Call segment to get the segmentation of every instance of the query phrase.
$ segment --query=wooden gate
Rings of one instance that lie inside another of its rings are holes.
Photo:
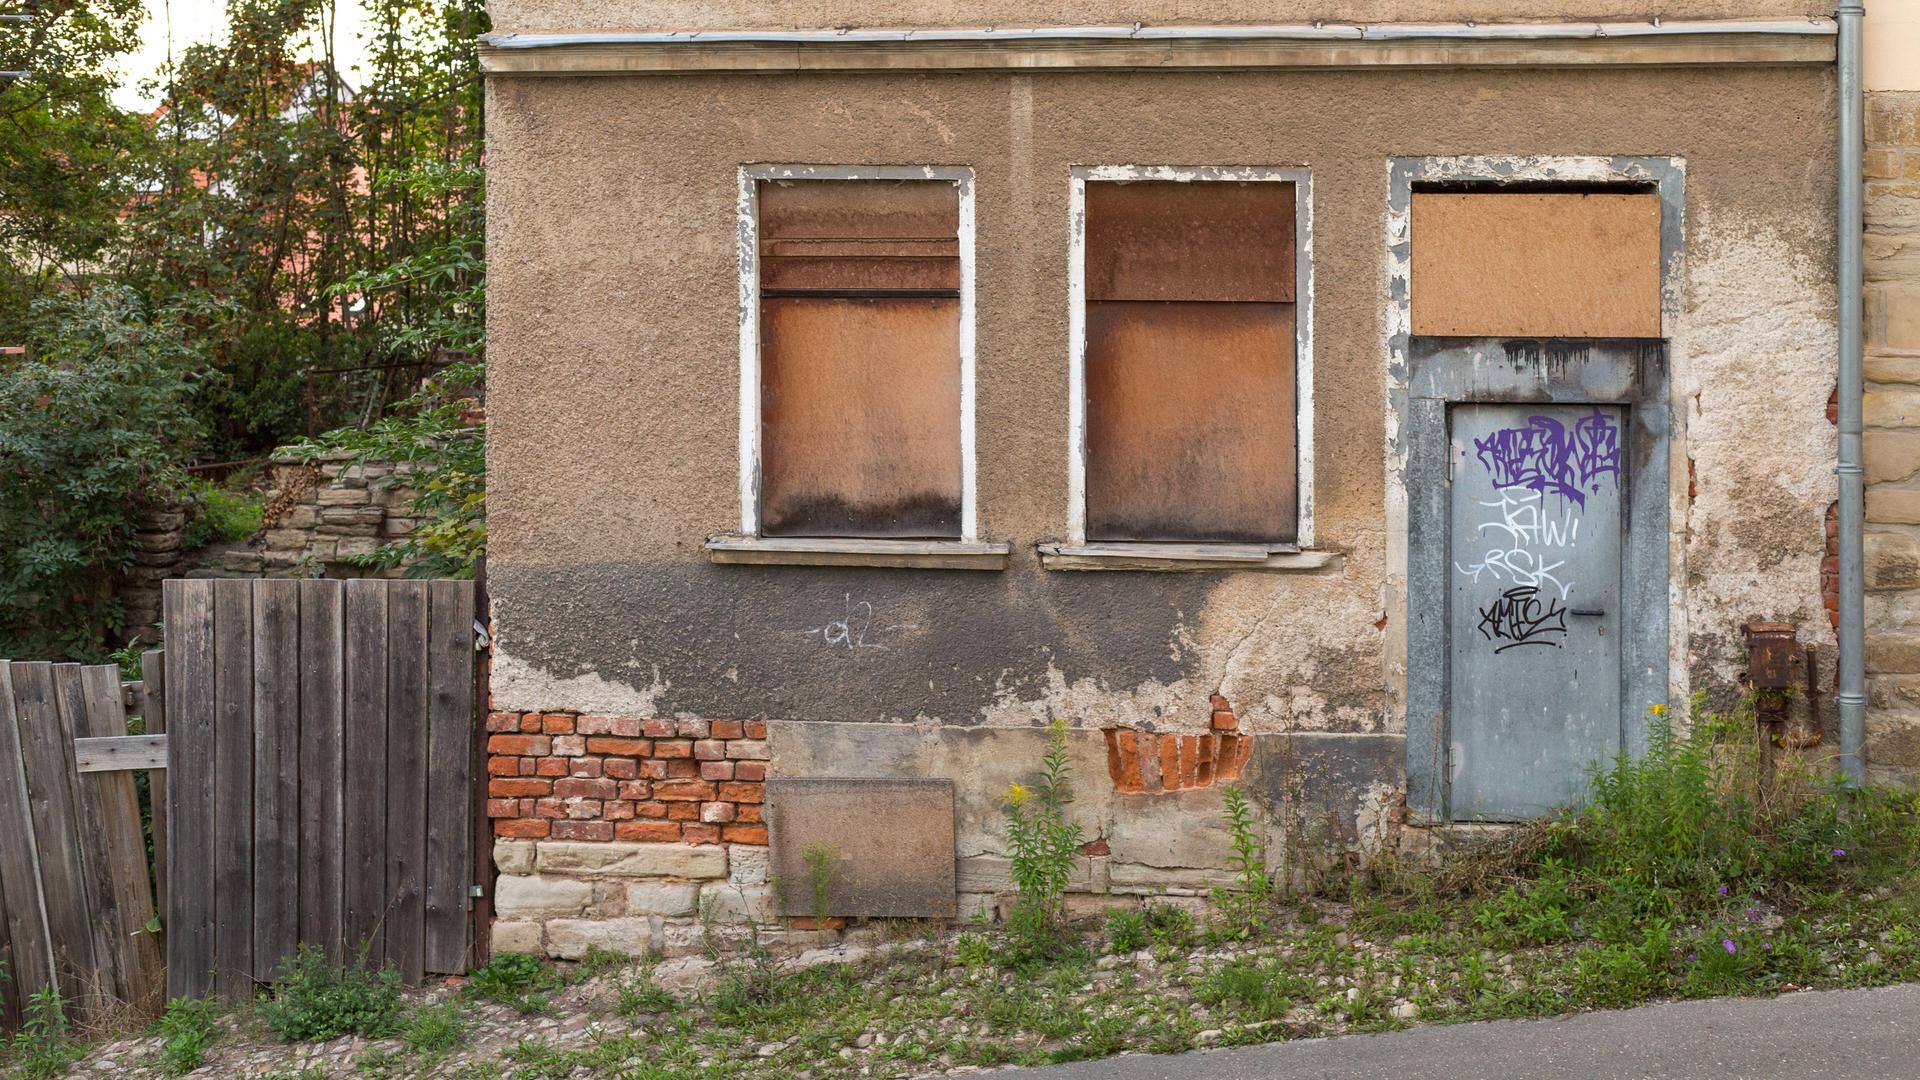
[[[166,966],[168,995],[246,998],[303,944],[317,946],[333,961],[392,962],[409,983],[429,973],[464,973],[470,960],[469,888],[477,879],[473,852],[476,650],[475,587],[468,581],[169,580],[164,585],[170,830]]]
[[[147,846],[133,770],[153,764],[156,738],[128,736],[127,695],[141,712],[141,683],[122,684],[116,667],[0,661],[0,955],[8,976],[0,981],[0,1030],[16,1025],[26,997],[51,989],[82,1019],[100,1019],[126,1008],[149,1015],[157,1012],[163,987]],[[155,822],[155,856],[164,856],[164,825]]]

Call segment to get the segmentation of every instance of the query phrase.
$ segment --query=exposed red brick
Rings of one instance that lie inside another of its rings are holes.
[[[743,723],[743,729],[745,737],[751,739],[765,739],[767,735],[767,725],[765,721],[751,720]]]
[[[676,735],[684,738],[697,739],[703,739],[708,737],[709,727],[708,721],[699,719],[681,719],[675,722]]]
[[[493,756],[488,758],[486,772],[493,776],[511,776],[518,775],[519,759],[514,757]]]
[[[681,840],[681,825],[652,821],[633,821],[620,823],[613,826],[616,839],[627,841],[669,842]]]
[[[1179,787],[1188,788],[1196,786],[1198,782],[1198,739],[1191,735],[1179,736]]]
[[[498,799],[488,799],[486,804],[487,816],[494,818],[514,818],[519,816],[519,800],[514,798],[500,798]]]
[[[763,821],[763,809],[761,805],[756,804],[738,805],[736,812],[736,822],[743,823],[759,823]]]
[[[672,737],[674,733],[674,724],[671,719],[648,719],[643,722],[643,733],[650,738],[665,738]]]
[[[548,838],[551,822],[542,819],[520,818],[521,819],[501,820],[494,822],[494,834],[499,837],[512,838]]]
[[[569,760],[565,758],[548,757],[533,759],[521,759],[533,763],[534,769],[534,775],[551,778],[565,777],[569,772]]]
[[[1110,856],[1110,844],[1103,836],[1082,844],[1079,849],[1080,853],[1089,856]]]
[[[699,817],[699,803],[684,801],[665,803],[667,810],[666,816],[668,820],[682,822],[697,821]]]
[[[627,820],[635,817],[634,803],[626,800],[612,800],[604,803],[602,809],[602,817],[607,820]]]
[[[735,820],[737,810],[735,805],[730,802],[710,802],[701,804],[700,811],[700,820],[704,822],[722,824],[729,823]]]
[[[543,726],[542,714],[536,713],[528,713],[521,716],[519,730],[524,733],[533,734],[539,734]]]
[[[665,759],[680,758],[692,758],[693,744],[691,740],[677,739],[664,739],[655,741],[653,753],[656,757]]]
[[[1161,735],[1158,741],[1162,789],[1179,789],[1178,737],[1171,735]]]
[[[1202,735],[1197,738],[1196,747],[1198,755],[1195,771],[1195,785],[1202,787],[1210,786],[1214,778],[1214,761],[1217,736],[1211,735]]]
[[[519,775],[525,777],[537,775],[539,764],[548,759],[531,757],[521,757],[510,759],[516,762]]]
[[[646,799],[651,797],[651,782],[643,780],[634,780],[619,782],[619,797],[623,799]]]
[[[566,807],[564,801],[556,797],[549,796],[535,800],[533,804],[532,816],[554,819],[566,817]]]
[[[613,839],[615,826],[611,822],[599,821],[556,821],[552,823],[550,834],[554,839],[584,841],[605,841]]]
[[[706,761],[699,764],[699,778],[706,780],[719,781],[732,780],[734,775],[735,763],[727,761]]]
[[[1235,715],[1229,711],[1216,710],[1212,715],[1211,726],[1215,731],[1232,731],[1238,729],[1238,721]]]
[[[738,721],[715,720],[710,723],[710,737],[716,739],[734,739],[744,737],[744,725]]]
[[[530,796],[546,795],[551,789],[553,781],[542,779],[518,778],[496,778],[489,781],[488,792],[490,796],[499,797]]]
[[[723,760],[726,756],[726,744],[723,740],[711,739],[701,739],[693,743],[693,757],[698,760],[707,761]]]
[[[578,777],[600,777],[603,772],[602,758],[587,756],[570,759],[570,775]]]
[[[668,776],[667,762],[655,759],[638,761],[639,773],[641,777],[651,779],[662,779]]]
[[[1139,747],[1139,734],[1131,729],[1111,733],[1120,770],[1113,776],[1117,790],[1132,793],[1144,792],[1146,788],[1143,772],[1143,765]]]
[[[1218,712],[1223,711],[1228,712],[1232,711],[1230,703],[1222,694],[1215,693],[1210,696],[1210,703],[1212,710]]]
[[[622,737],[635,737],[641,734],[641,721],[635,718],[588,714],[580,716],[576,722],[575,731],[582,735],[610,735]]]
[[[602,799],[617,798],[619,794],[619,785],[616,781],[600,778],[569,777],[555,782],[553,787],[554,795],[564,798],[577,798]]]
[[[699,843],[704,844],[721,842],[721,826],[709,824],[689,823],[682,826],[683,838],[687,843]]]
[[[606,736],[595,736],[586,739],[586,749],[589,753],[608,755],[646,756],[654,745],[649,740]]]
[[[729,759],[766,760],[769,755],[766,743],[760,740],[742,739],[727,742],[727,755]]]
[[[489,753],[540,756],[545,756],[550,752],[551,740],[545,736],[496,734],[489,737],[487,749]]]
[[[542,718],[542,728],[543,732],[550,735],[563,734],[572,734],[574,730],[574,717],[569,714],[545,714]]]
[[[569,819],[578,820],[591,820],[603,817],[603,801],[595,799],[571,798],[566,801],[566,815]]]
[[[663,819],[667,817],[668,809],[668,804],[655,801],[641,801],[634,804],[635,815],[640,818],[655,819]]]
[[[791,924],[794,929],[805,930],[814,930],[820,928],[820,921],[811,916],[797,916],[792,919]],[[825,917],[824,924],[825,929],[838,930],[844,929],[848,922],[847,918],[838,916]]]
[[[674,779],[688,779],[700,777],[700,763],[690,758],[683,758],[664,761],[665,776]]]
[[[585,737],[577,735],[554,735],[552,739],[551,754],[558,756],[578,756],[586,753]]]
[[[486,718],[485,730],[490,733],[512,733],[518,731],[520,720],[519,714],[506,712],[490,712]]]
[[[761,803],[764,798],[764,786],[756,784],[734,782],[718,784],[716,798],[725,801],[743,803]]]
[[[760,782],[766,780],[768,768],[765,762],[751,761],[733,762],[734,776],[736,780],[747,782]]]
[[[654,784],[654,797],[664,801],[686,800],[697,801],[711,800],[715,798],[715,785],[710,782],[695,780],[667,780]]]
[[[762,825],[748,825],[735,823],[725,826],[722,830],[722,836],[727,842],[755,845],[764,845],[768,844],[767,829]]]
[[[622,757],[603,758],[602,767],[603,774],[609,777],[626,780],[635,779],[639,774],[638,762],[634,759]]]

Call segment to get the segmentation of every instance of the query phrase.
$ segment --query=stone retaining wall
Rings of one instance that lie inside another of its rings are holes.
[[[262,547],[225,555],[222,570],[242,574],[342,577],[401,576],[404,566],[377,570],[357,565],[351,560],[412,532],[416,521],[407,515],[413,492],[390,478],[407,473],[409,464],[351,464],[352,454],[337,452],[323,455],[310,465],[291,458],[274,458],[275,485],[263,517]]]

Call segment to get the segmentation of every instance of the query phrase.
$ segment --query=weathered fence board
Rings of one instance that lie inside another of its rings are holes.
[[[332,962],[345,960],[342,905],[343,662],[343,589],[338,580],[305,580],[300,583],[300,796],[299,923],[303,939],[321,948]]]
[[[166,714],[169,727],[168,820],[170,839],[168,883],[167,960],[169,997],[203,997],[210,991],[214,960],[214,847],[213,838],[214,718],[213,668],[215,663],[213,582],[208,580],[167,580],[162,587],[165,613]]]
[[[215,842],[194,852],[204,859],[189,873],[183,823],[177,822],[171,912],[197,925],[169,925],[168,969],[173,992],[241,997],[277,975],[279,962],[302,945],[316,945],[335,959],[391,963],[407,981],[466,970],[472,945],[467,890],[473,880],[475,690],[474,595],[472,582],[221,580],[210,591],[170,582],[166,619],[169,761],[174,767],[172,808],[209,815]],[[196,806],[178,791],[190,774],[214,794],[211,806]],[[182,734],[188,712],[208,717],[200,741]],[[195,951],[211,935],[211,951]],[[198,768],[184,758],[199,751]]]
[[[465,800],[471,799],[475,652],[472,632],[475,610],[475,591],[470,582],[436,581],[430,584],[428,641],[430,698],[426,760],[426,869],[424,962],[428,971],[463,971],[468,961],[468,884],[475,880],[465,872],[471,858],[473,814]]]
[[[149,795],[156,907],[162,914],[168,910],[167,873],[168,869],[167,800],[168,779],[164,766],[165,747],[161,744],[161,759],[149,776]],[[142,653],[142,689],[140,709],[148,736],[163,740],[167,730],[165,711],[165,654],[157,649]]]
[[[79,773],[76,739],[124,739],[129,723],[116,667],[0,661],[0,850],[0,934],[8,967],[0,1022],[18,1022],[23,998],[50,988],[69,1003],[69,1019],[100,1019],[128,1006],[150,1016],[158,1009],[164,989],[157,945],[149,927],[154,910],[140,802],[134,779],[127,771]]]
[[[78,772],[84,774],[144,769],[164,769],[166,740],[161,735],[123,735],[77,738],[75,745],[75,759]]]

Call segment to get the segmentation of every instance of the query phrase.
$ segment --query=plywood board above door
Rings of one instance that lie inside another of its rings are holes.
[[[1412,198],[1410,299],[1414,335],[1489,337],[1660,338],[1660,197],[1654,193],[1416,192]]]

